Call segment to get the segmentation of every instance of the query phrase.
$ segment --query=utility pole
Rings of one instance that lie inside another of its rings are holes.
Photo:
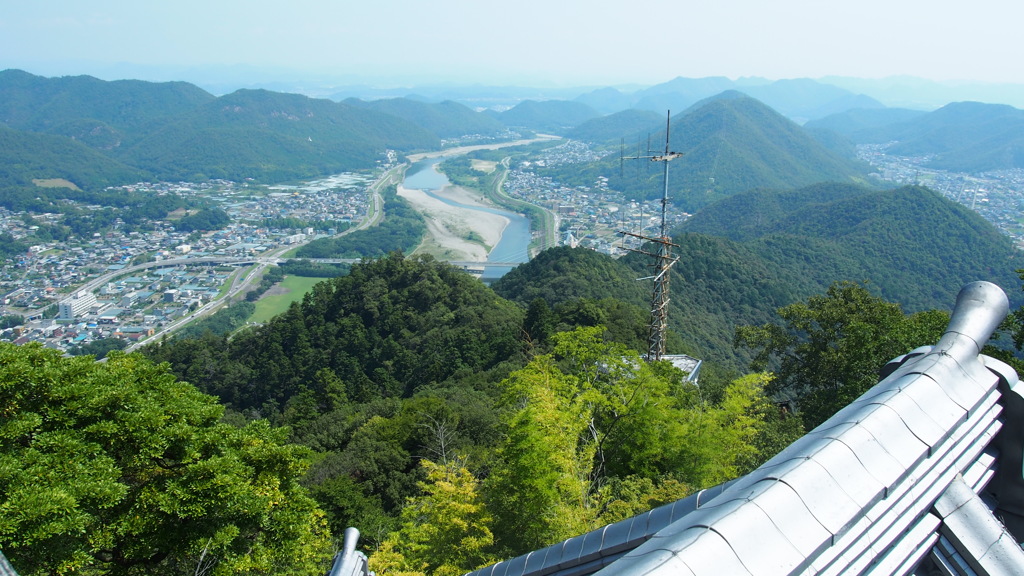
[[[654,252],[642,249],[629,249],[633,251],[653,257],[653,274],[640,280],[653,279],[654,283],[651,300],[651,315],[649,327],[648,348],[646,358],[648,362],[660,360],[665,354],[668,320],[669,288],[670,268],[678,261],[678,257],[672,256],[672,247],[679,247],[671,241],[667,228],[667,213],[669,182],[669,174],[668,163],[672,160],[681,157],[682,153],[670,151],[670,112],[667,112],[665,147],[662,154],[628,157],[623,159],[648,159],[653,162],[660,162],[664,164],[663,180],[664,184],[661,206],[660,235],[656,237],[644,236],[642,228],[639,234],[620,230],[621,234],[635,237],[655,245]]]

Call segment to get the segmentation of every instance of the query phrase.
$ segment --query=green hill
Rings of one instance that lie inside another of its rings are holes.
[[[147,130],[185,114],[206,103],[213,101],[215,97],[195,86],[184,82],[153,83],[134,80],[105,81],[87,76],[44,78],[18,70],[0,70],[0,119],[10,127],[28,131],[45,132],[70,137],[96,148],[112,149],[140,138]]]
[[[1019,282],[1014,271],[1024,266],[1024,258],[1005,237],[979,216],[927,189],[915,187],[878,191],[851,185],[823,184],[786,192],[760,190],[731,196],[699,211],[673,236],[679,261],[671,268],[669,327],[681,338],[682,348],[668,351],[691,353],[724,366],[745,367],[748,353],[732,346],[736,326],[774,322],[776,309],[824,292],[838,281],[867,282],[869,290],[911,312],[932,309],[949,310],[959,289],[969,281],[984,280],[998,283],[1018,306]],[[576,298],[614,298],[647,310],[652,282],[636,280],[650,276],[650,259],[635,253],[618,260],[585,249],[549,249],[530,262],[522,265],[491,286],[499,295],[525,305],[540,297],[553,308]]]
[[[432,103],[403,98],[377,100],[366,102],[355,98],[344,100],[346,104],[369,109],[399,117],[424,129],[443,139],[475,134],[486,135],[494,135],[504,130],[504,125],[492,117],[476,111],[456,102],[446,101],[439,103]]]
[[[807,122],[804,127],[808,129],[826,129],[840,134],[860,143],[870,143],[875,136],[869,136],[872,132],[894,124],[910,121],[927,114],[923,111],[899,108],[857,108],[829,115],[825,117]]]
[[[986,280],[1000,285],[1010,296],[1016,296],[1019,282],[1014,271],[1024,265],[1024,259],[1007,238],[977,214],[925,188],[909,186],[894,190],[878,191],[842,185],[820,185],[790,192],[755,191],[728,198],[697,213],[682,227],[685,231],[719,236],[744,243],[762,257],[808,283],[825,286],[837,280],[868,281],[884,299],[901,303],[907,311],[949,307],[961,286],[974,280]]]
[[[684,154],[670,164],[669,198],[683,211],[693,212],[716,201],[740,192],[757,188],[789,189],[825,181],[858,182],[867,174],[867,166],[837,153],[820,143],[807,131],[760,102],[736,92],[728,92],[703,102],[672,118],[671,150]],[[662,171],[653,169],[649,162],[638,161],[626,162],[620,170],[618,153],[602,160],[601,169],[609,178],[610,187],[628,192],[636,197],[657,198],[663,189]],[[542,170],[544,174],[564,183],[585,185],[593,181],[594,170],[575,165]],[[663,130],[650,134],[653,149],[663,149],[665,136]],[[626,139],[626,149],[631,150],[637,144]]]
[[[0,187],[34,187],[34,181],[57,179],[65,180],[78,187],[86,189],[98,189],[106,186],[145,179],[144,172],[120,163],[77,141],[59,136],[29,132],[7,128],[0,123]]]
[[[136,182],[143,171],[158,180],[202,180],[207,178],[254,179],[262,181],[282,181],[374,167],[387,148],[401,152],[440,147],[440,139],[428,130],[394,115],[347,104],[261,90],[243,90],[217,98],[192,85],[180,82],[104,81],[89,77],[44,78],[16,70],[0,71],[0,122],[10,128],[65,138],[64,142],[50,139],[45,147],[30,143],[4,157],[8,181],[28,181],[39,176],[37,166],[54,167],[48,172],[61,173],[61,166],[84,162],[55,160],[55,155],[83,154],[74,150],[84,144],[117,162],[93,159],[99,171],[114,176],[116,163],[132,167],[124,170],[127,179],[68,177],[77,184],[90,186],[92,180],[104,184]]]
[[[977,172],[1024,167],[1024,111],[1007,105],[972,102],[960,102],[950,104],[932,112],[900,122],[887,124],[873,129],[864,129],[850,135],[861,143],[881,143],[897,141],[887,149],[890,154],[908,156],[931,156],[926,165],[933,168],[962,172]]]
[[[405,152],[417,149],[440,147],[436,136],[417,126],[393,116],[326,100],[259,90],[240,90],[202,106],[178,121],[155,132],[122,154],[125,161],[148,169],[161,179],[250,178],[265,181],[283,181],[372,167],[387,147]]]
[[[648,296],[634,279],[632,269],[619,261],[589,249],[579,248],[557,247],[543,251],[530,261],[516,267],[492,284],[492,289],[501,296],[526,306],[536,298],[543,298],[551,307],[578,298],[600,299],[611,296],[633,304],[646,306]]]

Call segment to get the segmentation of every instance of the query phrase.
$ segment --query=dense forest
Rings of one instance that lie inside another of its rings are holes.
[[[410,542],[426,542],[429,527],[408,517],[409,498],[427,498],[433,490],[464,490],[489,512],[467,530],[487,530],[492,536],[466,552],[459,569],[533,548],[621,518],[748,470],[801,432],[798,419],[782,417],[763,392],[766,375],[703,384],[701,390],[681,384],[683,375],[667,365],[645,365],[634,350],[644,347],[644,309],[616,299],[562,298],[549,304],[540,296],[527,308],[508,301],[458,269],[426,258],[406,259],[397,253],[355,265],[349,274],[320,284],[300,303],[266,325],[224,337],[169,341],[145,351],[155,361],[166,362],[179,377],[220,398],[232,413],[291,426],[293,440],[320,454],[304,482],[325,512],[334,535],[350,524],[359,525],[386,565],[410,567],[427,552],[411,552]],[[437,544],[430,562],[444,562],[445,554]]]
[[[493,290],[461,271],[427,257],[407,258],[397,252],[353,265],[348,274],[319,283],[303,300],[262,326],[162,341],[137,354],[110,353],[107,363],[62,358],[38,347],[1,346],[0,405],[20,416],[0,422],[0,483],[9,498],[0,515],[0,546],[24,575],[49,573],[46,567],[65,566],[61,571],[102,574],[169,574],[206,567],[218,573],[273,572],[322,573],[345,526],[358,526],[377,573],[458,574],[616,521],[748,472],[877,381],[877,368],[906,350],[938,340],[949,315],[931,310],[909,315],[857,283],[841,283],[809,298],[779,308],[774,320],[740,327],[736,340],[753,363],[738,370],[708,368],[696,386],[669,364],[643,362],[647,316],[628,265],[582,249],[556,249],[534,260],[539,278],[511,275]],[[38,483],[39,473],[60,459],[77,471]],[[556,289],[559,273],[587,278],[570,291]],[[672,353],[694,336],[689,332],[671,337]],[[798,408],[795,413],[778,409],[779,398]],[[102,545],[81,534],[101,535]]]
[[[420,243],[426,230],[426,224],[421,214],[415,210],[402,198],[397,195],[397,188],[392,185],[383,190],[385,218],[377,226],[363,230],[357,230],[339,237],[316,239],[302,246],[295,254],[300,258],[369,258],[378,257],[393,251],[412,252]]]
[[[646,362],[650,291],[648,258],[636,253],[617,259],[586,249],[550,248],[488,286],[452,266],[428,257],[405,257],[421,241],[426,224],[391,188],[384,191],[386,216],[377,227],[304,245],[299,257],[360,259],[352,266],[296,261],[270,268],[250,297],[137,352],[124,355],[121,340],[105,339],[60,354],[37,345],[0,344],[0,548],[22,575],[324,574],[347,526],[357,526],[377,574],[455,576],[649,510],[749,472],[872,386],[886,361],[940,338],[956,290],[967,281],[986,279],[1001,285],[1016,309],[986,353],[1023,368],[1014,355],[1024,344],[1024,313],[1019,286],[1024,263],[1009,241],[975,214],[919,186],[882,191],[861,187],[865,168],[837,151],[848,145],[835,135],[819,138],[754,99],[721,90],[734,84],[724,79],[679,81],[639,95],[650,107],[682,102],[694,106],[674,118],[672,148],[685,154],[673,165],[672,198],[694,216],[671,236],[678,261],[671,270],[668,350],[703,360],[696,382],[667,362]],[[632,111],[602,117],[586,102],[526,101],[502,114],[480,114],[456,103],[426,104],[405,99],[341,103],[249,89],[218,98],[184,83],[104,82],[88,77],[43,79],[17,71],[0,71],[0,154],[0,204],[9,210],[60,213],[59,225],[22,217],[40,240],[88,234],[119,219],[130,232],[147,219],[184,209],[180,230],[204,231],[225,225],[227,214],[206,201],[103,190],[112,183],[146,177],[291,179],[375,165],[384,149],[438,148],[442,138],[509,125],[575,135],[607,146],[615,132],[630,131],[642,142],[648,121],[663,127],[661,114]],[[863,115],[831,122],[861,135],[887,127],[927,138],[931,126],[946,144],[961,137],[948,128],[966,113],[988,118],[993,109],[956,106],[938,115]],[[545,167],[538,172],[570,185],[614,173],[612,185],[642,198],[661,174],[636,166],[619,171],[617,153],[596,164]],[[287,273],[324,278],[303,299],[263,325],[246,325],[255,299]],[[453,183],[494,189],[498,178],[473,168],[473,159],[501,160],[506,151],[482,151],[442,164]],[[18,256],[29,244],[0,233],[0,256]],[[994,117],[1016,127],[1017,113],[997,109]],[[39,188],[37,178],[67,180],[60,188]],[[587,100],[607,103],[624,95],[606,91]],[[5,315],[0,325],[18,325],[24,319]],[[105,206],[86,213],[74,201]],[[298,223],[268,218],[266,226]]]

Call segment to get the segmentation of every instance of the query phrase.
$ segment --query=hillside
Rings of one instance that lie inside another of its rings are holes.
[[[81,188],[96,189],[116,184],[145,179],[144,173],[110,158],[78,141],[58,136],[11,129],[0,124],[0,187],[34,187],[33,180],[63,179]]]
[[[365,102],[358,99],[346,99],[344,103],[377,111],[401,118],[426,130],[443,139],[475,134],[492,135],[499,133],[504,129],[504,125],[491,116],[475,111],[461,104],[449,100],[439,103],[428,103],[405,98],[392,98]]]
[[[165,180],[203,180],[208,178],[253,179],[269,182],[306,178],[375,166],[387,148],[403,152],[440,147],[440,137],[417,125],[391,114],[335,102],[261,90],[243,90],[217,98],[192,85],[180,82],[104,81],[89,77],[44,78],[16,70],[0,71],[0,121],[8,127],[27,132],[41,132],[50,135],[49,144],[42,148],[29,139],[6,157],[8,181],[31,181],[39,171],[32,166],[48,166],[50,173],[68,173],[67,178],[83,185],[137,182],[143,172],[150,178]],[[121,168],[126,178],[81,178],[61,167],[86,163],[66,155],[83,156],[82,144],[104,154],[110,161],[95,156],[87,163],[98,165],[97,171],[113,175]],[[494,125],[493,121],[478,114],[480,122]],[[4,138],[11,145],[11,133]]]
[[[440,147],[439,139],[425,130],[393,116],[332,101],[258,90],[241,90],[200,107],[180,120],[164,127],[120,154],[129,163],[146,168],[162,179],[200,180],[204,177],[238,179],[250,177],[263,181],[283,181],[372,167],[387,147],[403,151]]]
[[[134,80],[104,81],[88,76],[45,78],[17,70],[0,70],[0,120],[10,127],[30,131],[50,133],[70,137],[98,149],[112,149],[141,138],[148,129],[178,117],[214,100],[214,96],[193,85],[183,82],[152,83]]]
[[[504,112],[497,115],[498,119],[507,126],[511,128],[523,128],[538,132],[560,135],[586,121],[599,116],[598,112],[583,103],[557,100],[539,101],[527,100]]]
[[[732,347],[735,327],[774,322],[776,309],[823,292],[838,281],[868,282],[868,289],[909,312],[949,308],[961,286],[976,279],[997,282],[1018,306],[1019,280],[1013,271],[1024,266],[1024,257],[1012,248],[1010,241],[978,215],[924,188],[908,187],[893,191],[877,191],[852,185],[822,184],[787,192],[760,190],[736,195],[713,204],[695,214],[673,237],[679,262],[672,268],[670,326],[680,338],[682,350],[719,364],[739,368],[746,365],[746,352]],[[652,282],[636,280],[650,275],[649,258],[634,253],[618,260],[587,250],[563,248],[549,249],[492,285],[499,295],[525,305],[540,297],[552,308],[576,298],[616,298],[646,310]]]
[[[805,284],[824,286],[837,280],[867,281],[883,298],[902,304],[907,311],[949,307],[961,285],[978,279],[997,283],[1016,301],[1019,281],[1014,271],[1024,265],[1024,259],[1008,239],[977,214],[922,187],[904,187],[896,190],[878,191],[842,185],[820,185],[790,192],[753,191],[723,200],[695,214],[683,227],[684,231],[724,237],[742,243],[771,265],[787,270]]]
[[[856,182],[866,174],[866,165],[839,155],[817,141],[810,133],[757,100],[731,91],[708,100],[672,118],[671,149],[684,155],[671,163],[669,193],[672,202],[684,211],[693,212],[720,199],[754,188],[793,188],[825,181]],[[610,186],[649,198],[659,194],[663,187],[661,170],[653,170],[644,162],[627,163],[620,174],[617,157],[605,161],[605,170],[610,176]],[[549,174],[560,180],[572,183],[573,176],[566,169]],[[651,141],[662,147],[664,132],[651,134]],[[636,144],[626,140],[627,150]]]
[[[856,142],[869,143],[875,139],[874,132],[887,126],[912,120],[927,113],[923,111],[900,108],[856,108],[807,122],[804,127],[808,129],[821,129],[830,130],[847,137]]]
[[[1007,105],[972,102],[960,102],[950,104],[932,112],[910,118],[904,121],[882,125],[872,129],[866,128],[849,134],[860,143],[883,143],[897,141],[887,151],[891,154],[906,156],[932,156],[925,165],[934,168],[962,172],[977,172],[1024,167],[1024,115],[1024,111]]]

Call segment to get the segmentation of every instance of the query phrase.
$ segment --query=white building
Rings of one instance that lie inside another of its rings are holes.
[[[83,290],[75,294],[70,298],[64,300],[59,303],[59,310],[58,319],[65,320],[72,320],[76,317],[84,315],[92,308],[98,304],[95,295],[88,291]]]

